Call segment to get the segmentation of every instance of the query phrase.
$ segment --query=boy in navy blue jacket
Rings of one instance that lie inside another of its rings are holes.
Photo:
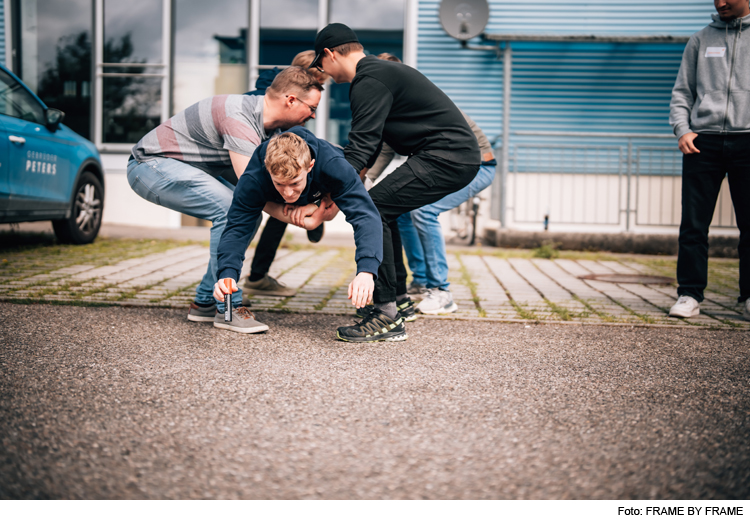
[[[214,297],[223,301],[224,295],[237,290],[236,282],[239,278],[246,248],[257,230],[263,209],[274,217],[307,229],[313,229],[342,209],[348,222],[353,226],[356,248],[357,275],[349,287],[349,297],[355,307],[364,307],[372,297],[374,284],[383,256],[382,229],[379,214],[358,176],[340,149],[315,137],[307,128],[296,126],[285,133],[273,137],[256,150],[237,185],[227,219],[227,223],[218,248],[218,280],[214,289]],[[217,313],[214,326],[244,333],[264,332],[269,327],[258,322],[247,308],[241,307],[234,311],[232,322],[224,322],[224,314]],[[377,333],[382,340],[401,340],[406,338],[403,320],[387,328],[373,328],[371,334]],[[231,289],[224,284],[224,279],[230,279]],[[320,207],[313,204],[320,199]]]

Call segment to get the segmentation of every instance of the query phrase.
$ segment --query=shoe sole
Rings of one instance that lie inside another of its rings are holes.
[[[691,312],[692,313],[686,315],[684,314],[679,314],[670,312],[669,315],[670,317],[684,319],[696,316],[700,314],[700,310],[695,310],[697,311]]]
[[[243,294],[255,296],[261,296],[284,297],[291,297],[297,294],[296,290],[292,292],[287,291],[286,293],[273,290],[258,290],[250,288],[243,286]]]
[[[453,302],[447,307],[443,307],[439,309],[435,310],[431,310],[425,311],[420,309],[419,312],[426,315],[444,315],[456,312],[458,310],[458,306]]]
[[[215,318],[215,316],[203,316],[188,314],[187,318],[189,321],[198,322],[214,322]]]
[[[387,342],[399,342],[408,340],[408,336],[405,332],[400,334],[389,336],[387,334],[376,338],[365,338],[367,337],[360,338],[350,337],[346,338],[341,336],[338,330],[336,335],[338,339],[345,342],[362,343]]]
[[[231,324],[218,323],[214,320],[213,327],[223,329],[245,334],[249,334],[263,332],[269,330],[269,327],[266,325],[254,327],[243,328],[230,325]]]

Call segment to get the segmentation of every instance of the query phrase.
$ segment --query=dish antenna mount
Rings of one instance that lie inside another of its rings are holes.
[[[489,19],[489,6],[487,0],[442,0],[439,9],[439,19],[444,30],[452,37],[463,42],[473,38],[479,35],[484,31]]]

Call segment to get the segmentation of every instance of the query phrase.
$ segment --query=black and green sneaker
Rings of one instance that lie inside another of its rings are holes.
[[[417,320],[417,315],[415,309],[416,303],[407,297],[403,302],[397,305],[398,315],[403,318],[405,322],[411,322]]]
[[[338,327],[336,336],[339,340],[350,342],[403,341],[407,339],[404,322],[403,318],[399,315],[395,321],[382,312],[380,309],[373,307],[365,317],[359,322],[352,326]]]
[[[357,308],[356,310],[355,317],[360,318],[364,318],[370,314],[375,307],[373,304],[369,304],[361,308]]]
[[[404,319],[405,322],[411,322],[417,320],[417,316],[415,309],[416,304],[409,297],[405,301],[397,305],[398,312],[398,316]],[[374,305],[370,304],[362,308],[357,308],[355,316],[358,318],[363,318],[370,314],[374,308]]]

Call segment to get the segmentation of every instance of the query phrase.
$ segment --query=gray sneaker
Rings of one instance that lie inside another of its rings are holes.
[[[257,281],[249,281],[247,278],[242,286],[243,294],[265,296],[274,296],[289,297],[294,296],[297,292],[296,290],[288,287],[267,274],[263,278]]]
[[[451,292],[437,289],[430,289],[423,300],[416,306],[416,311],[423,314],[432,314],[430,315],[447,314],[452,313],[458,310],[458,306],[453,302]]]
[[[750,321],[750,299],[747,299],[744,304],[743,317],[746,320]]]
[[[209,307],[202,307],[194,303],[191,303],[188,314],[187,318],[191,321],[200,322],[213,322],[215,316],[217,312],[215,303]]]
[[[427,293],[427,288],[423,285],[414,281],[412,281],[409,285],[406,292],[410,295],[422,295]]]
[[[232,322],[225,322],[223,313],[217,312],[214,319],[214,327],[233,331],[246,334],[264,332],[268,330],[268,326],[257,321],[252,313],[247,307],[242,306],[232,310]]]

